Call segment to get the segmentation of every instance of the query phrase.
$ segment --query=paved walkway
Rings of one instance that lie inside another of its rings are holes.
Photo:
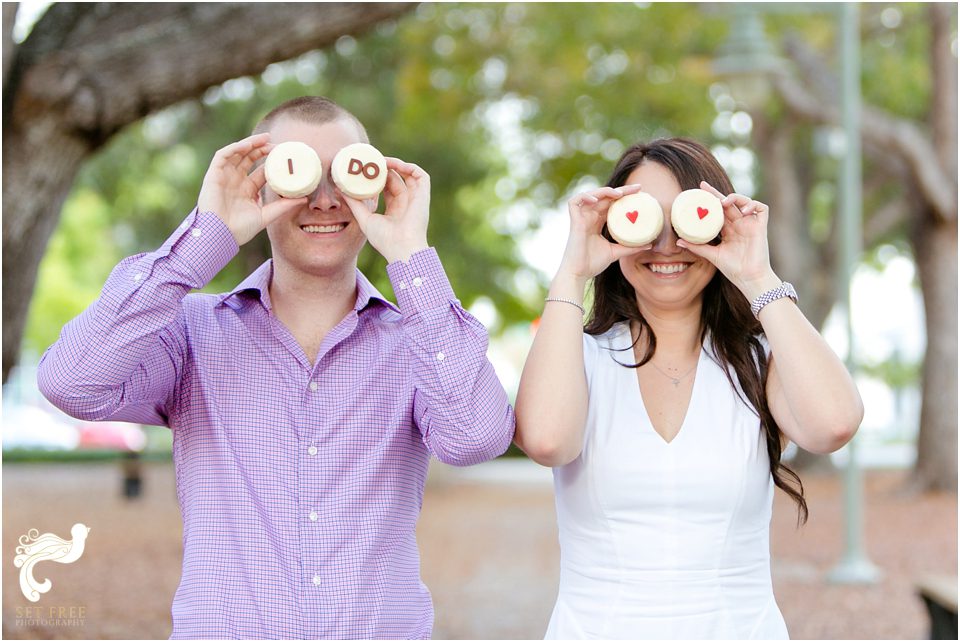
[[[170,464],[147,465],[144,497],[133,503],[120,498],[120,468],[112,464],[60,465],[10,465],[3,466],[3,634],[4,638],[144,639],[170,636],[169,606],[180,576],[180,519]],[[558,551],[550,472],[527,462],[496,462],[460,470],[437,464],[431,474],[418,531],[424,580],[433,593],[436,609],[435,637],[442,639],[534,639],[542,637],[556,593]],[[777,598],[793,638],[824,639],[924,638],[927,633],[926,613],[912,586],[922,573],[957,573],[957,497],[951,494],[902,496],[902,473],[868,473],[865,489],[869,557],[884,571],[882,582],[870,587],[835,586],[825,580],[842,553],[841,493],[838,476],[809,476],[804,479],[811,511],[809,525],[797,531],[792,503],[778,492],[772,528],[773,574]],[[45,607],[84,608],[83,622],[34,622],[29,616],[12,559],[19,535],[31,528],[64,534],[75,521],[92,527],[84,557],[75,564],[46,569],[54,587],[39,603]]]

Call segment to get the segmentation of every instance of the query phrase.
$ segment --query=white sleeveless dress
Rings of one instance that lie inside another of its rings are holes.
[[[547,639],[617,638],[622,639],[788,638],[787,629],[773,594],[770,569],[769,534],[774,486],[758,418],[732,388],[722,369],[712,360],[709,340],[701,352],[688,411],[677,436],[668,444],[652,427],[640,393],[635,370],[616,363],[635,363],[628,326],[622,322],[600,337],[584,335],[585,364],[589,390],[589,404],[583,452],[573,463],[553,469],[561,551],[561,574],[558,598],[546,634]]]

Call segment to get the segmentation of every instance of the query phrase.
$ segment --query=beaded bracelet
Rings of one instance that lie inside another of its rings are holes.
[[[580,310],[582,315],[585,315],[585,308],[580,304],[572,300],[561,298],[551,297],[545,298],[545,302],[559,302],[566,303],[572,305],[576,307]]]

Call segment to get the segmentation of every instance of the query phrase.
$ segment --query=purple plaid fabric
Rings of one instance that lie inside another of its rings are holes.
[[[112,419],[171,426],[178,495],[184,522],[182,578],[172,606],[174,638],[429,638],[434,616],[429,592],[420,579],[416,530],[430,454],[452,465],[472,465],[504,453],[513,436],[514,416],[505,393],[486,357],[487,332],[457,301],[433,248],[387,267],[399,306],[387,302],[358,270],[356,307],[326,336],[313,367],[291,334],[272,314],[268,290],[273,264],[268,261],[228,295],[187,294],[208,282],[239,250],[231,234],[214,214],[194,211],[160,250],[124,259],[112,272],[99,299],[69,324],[41,360],[38,378],[43,394],[68,414],[91,421]]]

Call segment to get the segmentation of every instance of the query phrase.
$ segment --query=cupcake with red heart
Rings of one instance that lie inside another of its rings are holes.
[[[657,238],[662,230],[664,222],[663,212],[658,201],[652,196],[644,192],[639,192],[624,196],[610,205],[607,215],[607,228],[610,234],[617,243],[629,247],[639,247],[648,244]]]
[[[719,198],[707,191],[700,189],[691,189],[682,192],[676,197],[671,207],[671,223],[678,236],[691,243],[698,244],[705,244],[715,239],[723,227],[724,219],[722,204]]]

